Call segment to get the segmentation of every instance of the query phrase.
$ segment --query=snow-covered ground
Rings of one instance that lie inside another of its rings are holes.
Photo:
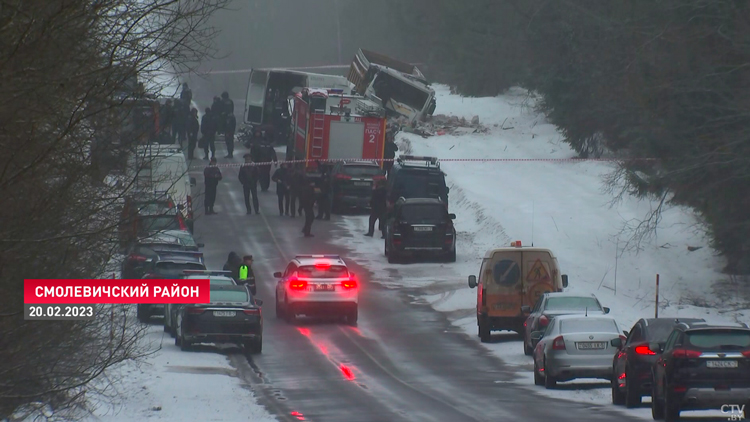
[[[659,316],[702,317],[711,322],[747,321],[747,292],[720,272],[722,265],[702,233],[703,228],[689,209],[667,206],[654,236],[634,242],[634,229],[659,203],[627,197],[616,203],[605,188],[604,177],[615,169],[615,163],[599,161],[541,161],[442,162],[450,190],[450,210],[458,216],[455,222],[458,233],[458,258],[455,264],[421,263],[400,265],[388,264],[383,252],[383,240],[363,236],[367,229],[367,216],[347,217],[342,224],[341,245],[355,249],[350,258],[367,266],[374,274],[374,281],[393,288],[418,287],[426,294],[421,298],[438,311],[448,313],[451,320],[478,341],[475,315],[476,291],[468,288],[467,275],[478,273],[481,258],[489,248],[508,246],[514,241],[552,249],[558,257],[562,272],[569,275],[571,293],[594,293],[620,322],[629,329],[638,318],[654,316],[655,278],[660,275]],[[468,118],[479,116],[481,123],[491,129],[487,134],[444,135],[426,138],[411,134],[400,134],[398,143],[402,153],[433,156],[443,159],[479,158],[568,159],[577,156],[563,141],[556,127],[546,122],[545,117],[533,111],[534,100],[522,89],[513,89],[498,98],[465,98],[450,94],[449,87],[437,85],[437,113]],[[562,384],[559,390],[548,391],[533,385],[531,358],[523,355],[521,340],[511,334],[494,333],[493,342],[483,345],[520,371],[518,383],[543,393],[572,400],[601,404],[611,404],[609,383],[589,379]],[[649,408],[622,411],[651,418]],[[392,277],[393,269],[398,269],[398,277]]]

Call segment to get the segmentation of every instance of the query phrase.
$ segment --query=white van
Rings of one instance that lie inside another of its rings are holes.
[[[157,194],[163,193],[169,195],[175,202],[178,209],[182,214],[189,229],[193,230],[192,187],[196,185],[196,179],[189,176],[188,164],[180,146],[150,144],[136,147],[136,151],[130,158],[128,165],[132,179],[132,187],[137,190],[153,192]]]

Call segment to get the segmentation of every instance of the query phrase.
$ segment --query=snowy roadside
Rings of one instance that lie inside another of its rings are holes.
[[[448,316],[459,327],[478,341],[475,314],[476,291],[468,288],[467,276],[478,272],[482,256],[489,248],[506,246],[515,240],[554,250],[563,272],[570,276],[570,292],[595,294],[623,326],[630,327],[638,318],[654,316],[655,275],[660,274],[660,316],[681,317],[701,317],[710,322],[746,321],[750,313],[747,309],[748,292],[719,272],[721,265],[701,233],[702,228],[688,210],[676,207],[665,209],[656,236],[642,239],[638,245],[631,241],[632,228],[658,205],[650,201],[627,197],[613,205],[612,198],[603,188],[603,177],[614,168],[612,164],[586,161],[548,162],[446,162],[442,163],[450,190],[450,210],[457,215],[458,249],[457,263],[418,263],[402,265],[388,264],[383,252],[383,240],[363,237],[367,229],[367,216],[346,217],[340,228],[352,236],[333,236],[353,251],[350,258],[368,267],[374,274],[374,281],[390,288],[415,289],[417,296]],[[470,118],[476,114],[490,132],[456,136],[448,135],[425,138],[410,134],[399,135],[401,153],[449,158],[572,158],[576,154],[563,143],[557,129],[530,108],[531,100],[522,89],[514,89],[497,98],[464,98],[450,94],[448,87],[437,85],[438,113]],[[520,339],[507,333],[493,333],[493,343],[482,344],[519,371],[519,384],[555,397],[604,405],[611,404],[609,384],[587,380],[561,384],[560,389],[550,391],[533,386],[531,357],[524,356]],[[650,409],[636,409],[627,413],[651,418]]]

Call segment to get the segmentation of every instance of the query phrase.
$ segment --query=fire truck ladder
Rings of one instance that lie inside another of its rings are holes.
[[[312,113],[313,121],[313,130],[312,137],[311,158],[321,158],[323,155],[324,133],[325,123],[325,114],[317,113]]]

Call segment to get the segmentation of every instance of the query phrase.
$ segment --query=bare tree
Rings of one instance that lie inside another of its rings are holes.
[[[69,322],[32,322],[23,320],[23,280],[35,278],[98,278],[106,272],[117,248],[115,232],[120,222],[116,206],[129,189],[103,184],[95,152],[129,148],[128,144],[101,142],[132,118],[133,99],[155,94],[139,87],[155,86],[157,74],[188,72],[213,51],[212,39],[216,31],[205,24],[212,13],[225,5],[226,0],[0,0],[0,7],[0,127],[0,222],[0,281],[3,293],[0,297],[0,418],[22,405],[40,401],[59,409],[83,409],[87,391],[106,369],[118,363],[144,355],[138,344],[144,328],[135,323],[128,307],[118,307],[93,321]]]

